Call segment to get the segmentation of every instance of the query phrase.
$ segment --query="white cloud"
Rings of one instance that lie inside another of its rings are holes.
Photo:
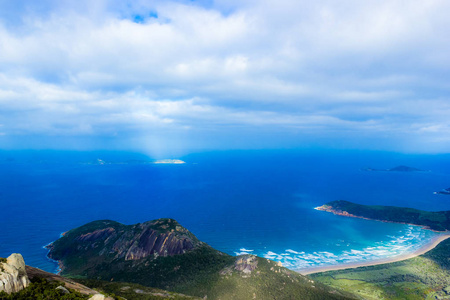
[[[72,4],[57,1],[43,2],[40,9],[31,2],[16,9],[4,6],[7,12],[17,14],[16,19],[0,13],[0,103],[3,134],[8,135],[104,135],[131,134],[160,131],[198,132],[211,131],[226,135],[245,135],[246,131],[276,132],[289,138],[299,134],[313,134],[323,139],[330,135],[384,138],[383,131],[421,143],[428,134],[431,138],[448,132],[448,83],[450,40],[445,33],[450,24],[445,12],[450,9],[450,3],[442,0],[425,1],[303,1],[282,0],[278,1],[217,1],[208,6],[162,1],[136,1],[127,6],[119,1],[80,2]],[[385,139],[385,147],[396,149],[395,139]],[[143,21],[137,24],[131,19],[139,13]]]

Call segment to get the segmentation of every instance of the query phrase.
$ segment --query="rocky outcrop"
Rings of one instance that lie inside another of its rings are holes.
[[[361,218],[366,219],[366,218],[348,213],[347,211],[342,211],[344,210],[337,209],[330,205],[329,205],[326,204],[319,207],[316,207],[315,210],[330,212],[336,215],[344,216],[348,217]]]
[[[246,278],[254,271],[258,268],[258,258],[254,255],[249,254],[247,255],[241,255],[236,257],[233,264],[226,267],[219,272],[220,275],[225,276],[231,276],[236,270],[242,277]]]
[[[89,242],[99,240],[104,240],[114,236],[115,234],[115,229],[110,227],[104,229],[98,230],[84,234],[81,235],[76,238],[78,242]]]
[[[188,237],[180,236],[180,232],[176,231],[162,232],[157,231],[142,224],[139,226],[141,230],[140,233],[133,236],[125,235],[118,239],[113,246],[113,248],[119,255],[119,257],[123,257],[127,260],[137,260],[152,255],[156,257],[159,256],[165,256],[182,254],[194,248],[194,241]]]
[[[106,220],[92,222],[78,228],[69,231],[62,237],[48,246],[49,252],[48,256],[52,259],[57,260],[61,263],[63,272],[66,266],[73,269],[73,265],[66,265],[66,257],[85,256],[89,259],[95,257],[96,265],[100,262],[109,263],[114,260],[137,261],[147,257],[153,259],[161,256],[164,257],[182,254],[190,251],[203,244],[195,236],[173,219],[159,219],[152,221],[131,225],[124,225],[117,222]]]
[[[17,292],[27,287],[30,283],[26,272],[24,260],[21,254],[14,253],[9,256],[6,260],[6,262],[0,262],[0,291],[4,291],[9,294],[12,293]]]
[[[242,272],[248,274],[255,270],[256,269],[258,265],[258,261],[255,255],[244,255],[243,256],[239,256],[237,257],[234,265],[234,269]]]

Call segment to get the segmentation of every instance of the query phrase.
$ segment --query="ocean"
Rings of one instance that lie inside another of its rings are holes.
[[[298,269],[343,263],[375,260],[414,251],[437,234],[416,226],[389,223],[342,217],[313,209],[332,200],[346,200],[363,204],[373,204],[403,206],[433,211],[450,209],[450,196],[432,193],[450,187],[450,155],[417,155],[367,151],[285,150],[247,150],[198,153],[175,158],[183,160],[186,164],[148,164],[150,158],[142,154],[127,152],[12,151],[0,151],[0,203],[3,227],[0,231],[0,256],[5,257],[13,253],[22,253],[27,264],[55,273],[58,265],[46,257],[47,250],[42,247],[57,239],[61,233],[94,220],[109,219],[131,224],[167,217],[175,219],[202,240],[217,249],[232,255],[251,253],[282,262],[287,268]],[[420,172],[365,171],[365,168],[388,169],[400,165],[404,165],[424,170]]]

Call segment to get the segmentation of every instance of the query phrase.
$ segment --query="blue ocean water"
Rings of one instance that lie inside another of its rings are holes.
[[[3,227],[0,231],[0,256],[4,257],[13,252],[23,253],[27,264],[52,272],[56,270],[56,264],[46,258],[46,251],[43,246],[58,238],[60,233],[94,220],[111,219],[127,224],[132,224],[163,217],[175,218],[199,238],[216,248],[229,254],[252,253],[282,262],[287,267],[294,269],[341,263],[374,260],[413,251],[431,239],[436,233],[413,226],[342,217],[312,209],[333,200],[342,199],[359,203],[404,206],[427,210],[450,210],[450,196],[432,194],[450,186],[450,155],[410,155],[380,152],[354,151],[236,151],[201,153],[180,157],[186,164],[143,164],[149,158],[141,154],[120,152],[0,151],[0,203]],[[368,167],[385,169],[405,165],[421,169],[427,172],[369,172],[361,169]],[[97,164],[99,158],[107,164]]]

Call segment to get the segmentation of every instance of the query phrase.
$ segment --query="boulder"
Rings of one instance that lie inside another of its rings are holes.
[[[4,291],[9,294],[12,293],[17,292],[27,287],[30,283],[26,272],[24,259],[21,254],[14,253],[9,256],[5,262],[0,263],[0,291]]]
[[[62,291],[63,294],[70,294],[70,291],[66,289],[66,288],[62,286],[59,286],[55,289],[58,290]]]

